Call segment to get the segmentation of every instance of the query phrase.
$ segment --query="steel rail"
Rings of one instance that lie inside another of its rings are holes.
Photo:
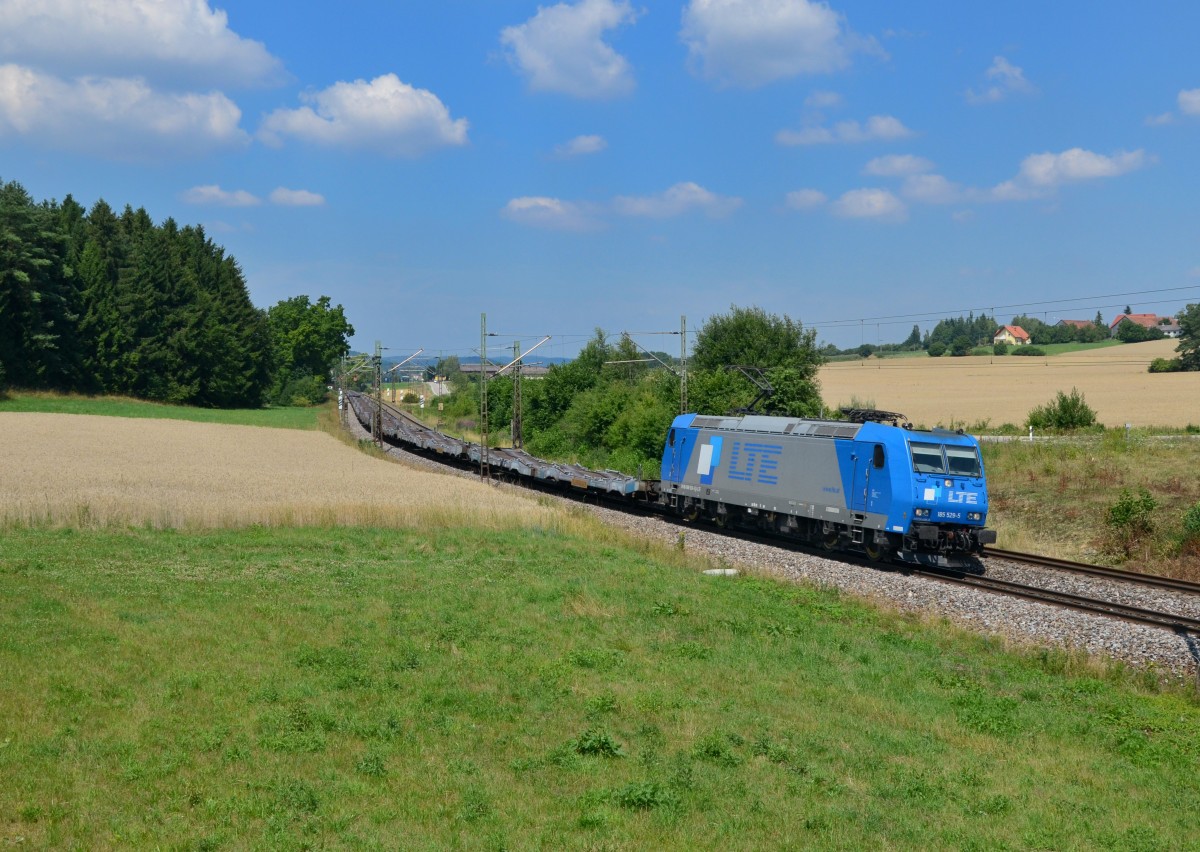
[[[1128,571],[1033,554],[1029,554],[990,547],[986,547],[981,555],[986,558],[993,558],[1119,581],[1200,595],[1200,583],[1173,578]]]
[[[1178,633],[1200,634],[1200,619],[1187,616],[1154,610],[1042,588],[986,576],[948,572],[923,567],[908,569],[908,572],[955,584],[973,587],[1006,595],[1145,625],[1168,629]]]

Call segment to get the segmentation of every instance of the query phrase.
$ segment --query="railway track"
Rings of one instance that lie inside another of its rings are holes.
[[[1028,585],[985,575],[905,564],[896,568],[902,572],[948,583],[1168,630],[1184,635],[1200,635],[1200,619],[1067,592]],[[594,472],[577,466],[548,462],[513,449],[489,449],[492,458],[504,458],[523,473],[522,482],[582,499],[602,500],[606,506],[644,514],[653,513],[675,521],[647,501],[622,499],[632,493],[628,484],[632,478],[614,471]],[[480,446],[439,433],[400,409],[384,404],[381,414],[404,450],[419,448],[422,454],[460,469],[478,466]],[[1200,584],[988,547],[983,556],[1126,583],[1133,583],[1165,590],[1200,595]],[[832,554],[777,535],[757,535],[741,529],[734,534],[775,546],[783,546],[828,557]],[[878,568],[880,564],[845,554],[837,554],[846,561]],[[359,396],[373,406],[374,400]],[[685,528],[693,525],[678,521]],[[361,413],[354,413],[362,423]]]
[[[1134,572],[1043,556],[987,547],[982,554],[986,558],[994,558],[1067,572],[1168,590],[1200,595],[1200,584],[1184,580]]]
[[[985,575],[965,574],[926,568],[913,568],[908,572],[952,584],[972,587],[1009,596],[1149,626],[1167,629],[1180,634],[1200,634],[1200,619],[1185,615],[1129,605],[1120,602],[1028,585]],[[1190,589],[1195,593],[1200,594],[1200,589]],[[1111,575],[1097,574],[1111,579]]]

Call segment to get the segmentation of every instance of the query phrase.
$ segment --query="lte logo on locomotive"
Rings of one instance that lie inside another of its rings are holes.
[[[783,448],[779,445],[751,442],[733,441],[729,452],[727,476],[730,480],[767,485],[777,485],[779,463]],[[713,475],[721,460],[723,439],[719,437],[713,437],[709,444],[702,445],[697,470],[703,484],[711,484]]]

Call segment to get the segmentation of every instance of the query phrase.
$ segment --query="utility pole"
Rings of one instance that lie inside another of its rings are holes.
[[[680,375],[681,379],[680,400],[680,414],[687,413],[687,338],[686,315],[681,315],[681,329],[680,334],[681,338]]]
[[[480,454],[480,477],[490,482],[489,426],[488,397],[487,392],[488,388],[486,343],[487,339],[486,322],[486,313],[481,313],[480,381],[480,429],[481,433]]]
[[[383,448],[382,413],[382,342],[377,340],[375,346],[375,354],[373,359],[374,377],[374,392],[376,404],[372,418],[372,437],[379,447]]]
[[[512,448],[517,449],[523,449],[522,397],[521,369],[522,369],[520,342],[514,341],[514,358],[516,362],[513,369],[513,397],[512,428]]]

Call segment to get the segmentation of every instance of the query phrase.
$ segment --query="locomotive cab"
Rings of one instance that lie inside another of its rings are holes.
[[[982,461],[976,440],[958,433],[937,429],[928,433],[908,433],[908,456],[911,461],[911,521],[904,537],[905,550],[946,554],[976,553],[986,544],[996,542],[996,533],[984,527],[988,511],[988,500]]]

